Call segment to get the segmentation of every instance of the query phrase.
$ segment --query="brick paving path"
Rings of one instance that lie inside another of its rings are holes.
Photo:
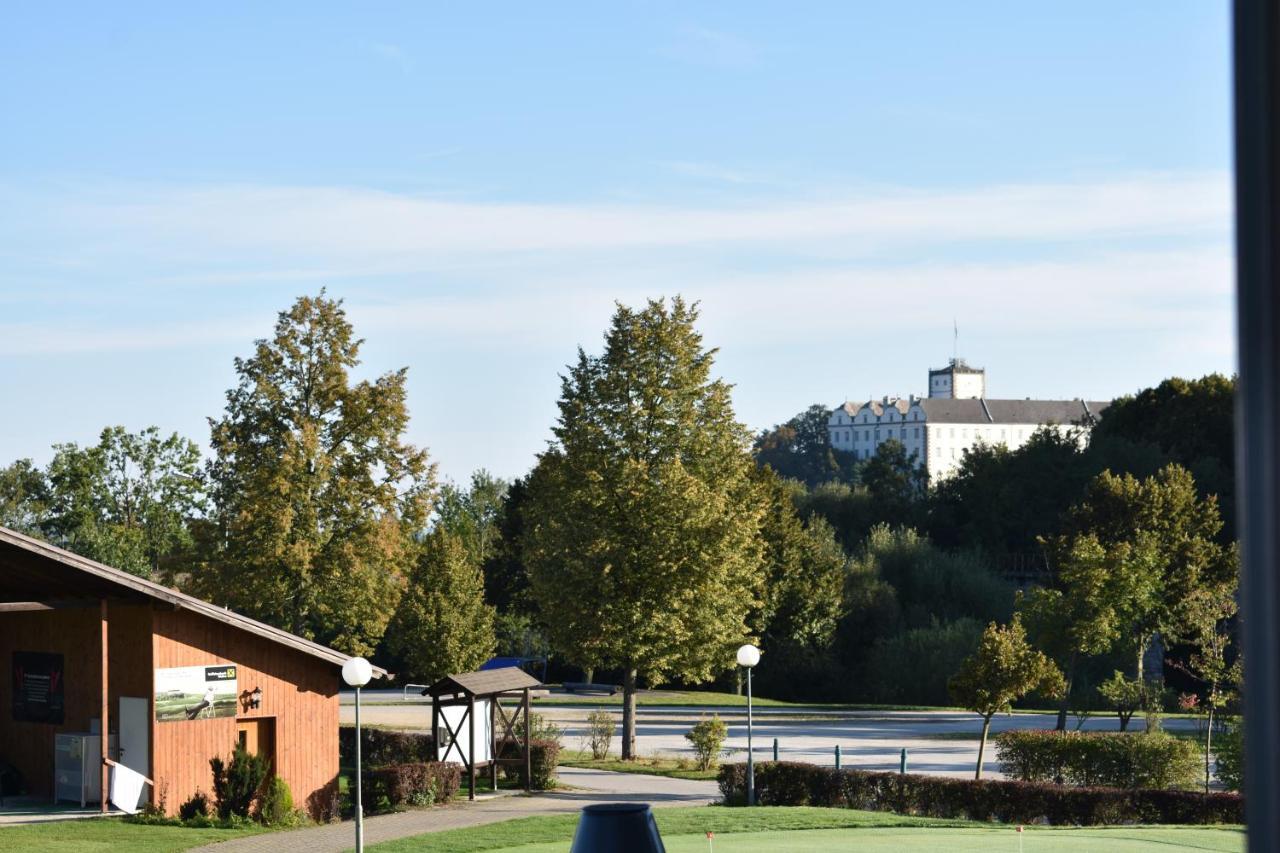
[[[501,794],[480,799],[473,803],[464,799],[448,806],[370,817],[365,819],[365,844],[369,845],[419,834],[480,825],[528,816],[579,812],[583,806],[595,803],[635,801],[648,802],[655,807],[701,805],[717,801],[719,795],[715,782],[672,779],[663,777],[562,767],[558,771],[561,781],[575,789],[534,795]],[[191,853],[337,853],[354,848],[354,825],[346,822],[283,832],[266,833],[195,848]]]

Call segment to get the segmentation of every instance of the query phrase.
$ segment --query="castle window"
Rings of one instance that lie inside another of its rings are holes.
[[[914,431],[914,434],[916,438],[920,438],[921,432],[921,431],[920,427],[916,427]]]

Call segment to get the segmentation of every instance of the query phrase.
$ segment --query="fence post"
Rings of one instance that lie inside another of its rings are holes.
[[[773,761],[778,763],[779,757],[779,742],[777,736],[773,740]]]
[[[900,774],[905,774],[907,770],[908,750],[902,747],[900,759]]]
[[[841,766],[841,750],[839,744],[837,744],[834,751],[835,763],[835,769],[839,770]]]

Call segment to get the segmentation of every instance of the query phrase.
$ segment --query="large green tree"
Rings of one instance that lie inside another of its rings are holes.
[[[1058,544],[1055,586],[1034,588],[1019,599],[1019,609],[1036,644],[1052,656],[1065,673],[1066,685],[1058,715],[1057,728],[1065,731],[1069,697],[1078,669],[1085,658],[1110,652],[1119,642],[1140,642],[1131,636],[1135,624],[1156,605],[1154,599],[1161,591],[1162,570],[1158,552],[1150,537],[1137,537],[1134,542],[1118,542],[1106,548],[1093,534],[1084,534]]]
[[[822,680],[830,681],[837,664],[830,652],[837,623],[845,611],[842,595],[846,557],[829,523],[817,516],[804,523],[796,513],[791,490],[799,484],[783,482],[771,469],[763,468],[755,472],[764,508],[761,531],[765,545],[766,580],[761,607],[749,618],[749,625],[768,651],[756,675],[758,685],[777,698],[813,698],[811,691]]]
[[[40,528],[49,540],[82,555],[144,577],[170,582],[179,555],[189,555],[193,542],[190,524],[205,508],[205,489],[200,477],[200,453],[195,443],[175,433],[165,437],[154,426],[132,434],[119,425],[102,430],[98,443],[84,448],[73,443],[54,445],[55,454],[46,471],[47,485]]]
[[[417,561],[409,573],[407,586],[387,630],[386,645],[406,676],[431,682],[450,674],[472,671],[489,659],[495,648],[494,609],[483,600],[483,580],[478,563],[462,538],[444,527],[427,536]]]
[[[414,536],[425,528],[435,492],[434,469],[425,452],[403,441],[409,416],[405,401],[405,368],[368,381],[352,381],[349,372],[359,364],[360,340],[356,339],[340,302],[322,295],[302,298],[279,316],[273,337],[258,341],[251,357],[234,361],[240,383],[228,392],[225,415],[211,424],[214,458],[209,467],[218,527],[206,568],[195,581],[207,597],[275,625],[351,653],[368,654],[375,647],[399,599],[406,572],[417,552]]]
[[[525,518],[525,554],[533,591],[556,647],[580,665],[615,666],[624,671],[623,757],[635,758],[635,693],[639,674],[655,683],[672,676],[701,681],[725,670],[735,647],[751,636],[746,617],[759,605],[763,579],[760,492],[751,477],[750,435],[734,417],[728,384],[711,376],[714,351],[705,348],[695,326],[697,308],[677,297],[670,302],[652,301],[639,310],[618,306],[599,357],[581,352],[563,380],[554,444],[540,458],[531,479]]]
[[[1194,628],[1197,604],[1223,590],[1234,590],[1237,573],[1236,548],[1220,544],[1219,536],[1222,524],[1214,497],[1200,498],[1190,472],[1172,463],[1146,479],[1103,472],[1089,484],[1084,500],[1069,513],[1067,533],[1048,543],[1052,561],[1060,565],[1082,537],[1090,538],[1112,554],[1109,558],[1125,581],[1113,587],[1120,597],[1115,603],[1122,620],[1121,641],[1134,656],[1138,678],[1143,678],[1143,656],[1157,633],[1166,643],[1186,639]]]

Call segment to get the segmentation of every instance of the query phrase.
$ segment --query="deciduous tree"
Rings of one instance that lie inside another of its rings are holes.
[[[1020,620],[1016,616],[1008,626],[1001,627],[992,622],[983,634],[977,651],[965,661],[948,686],[956,702],[980,715],[983,721],[975,778],[981,779],[984,752],[992,718],[995,714],[1011,710],[1013,702],[1032,691],[1054,698],[1066,688],[1062,674],[1049,658],[1029,644]]]
[[[205,510],[205,490],[200,475],[200,455],[195,443],[174,433],[164,438],[155,426],[132,434],[119,425],[104,429],[96,446],[81,447],[73,443],[57,445],[47,471],[47,494],[40,528],[51,541],[79,554],[144,577],[171,580],[166,576],[176,554],[187,554],[192,545],[191,520]]]
[[[672,676],[697,681],[723,671],[736,646],[750,637],[746,616],[759,605],[763,578],[760,499],[751,475],[750,436],[733,415],[728,384],[710,376],[715,351],[706,349],[695,327],[697,309],[678,297],[670,302],[652,301],[639,310],[618,306],[599,357],[581,352],[563,380],[554,445],[541,456],[530,483],[524,549],[533,590],[556,647],[580,665],[616,666],[624,671],[623,757],[635,758],[635,693],[639,674],[655,683]]]
[[[354,654],[369,654],[381,636],[403,589],[405,573],[417,551],[413,536],[424,530],[435,492],[434,468],[423,451],[402,440],[409,418],[405,400],[405,368],[368,381],[352,381],[349,372],[359,364],[360,340],[356,339],[340,302],[322,295],[302,298],[279,316],[273,337],[258,341],[252,357],[234,361],[240,383],[228,392],[225,415],[211,424],[214,459],[209,467],[219,529],[205,569],[196,580],[203,595],[267,622]]]

